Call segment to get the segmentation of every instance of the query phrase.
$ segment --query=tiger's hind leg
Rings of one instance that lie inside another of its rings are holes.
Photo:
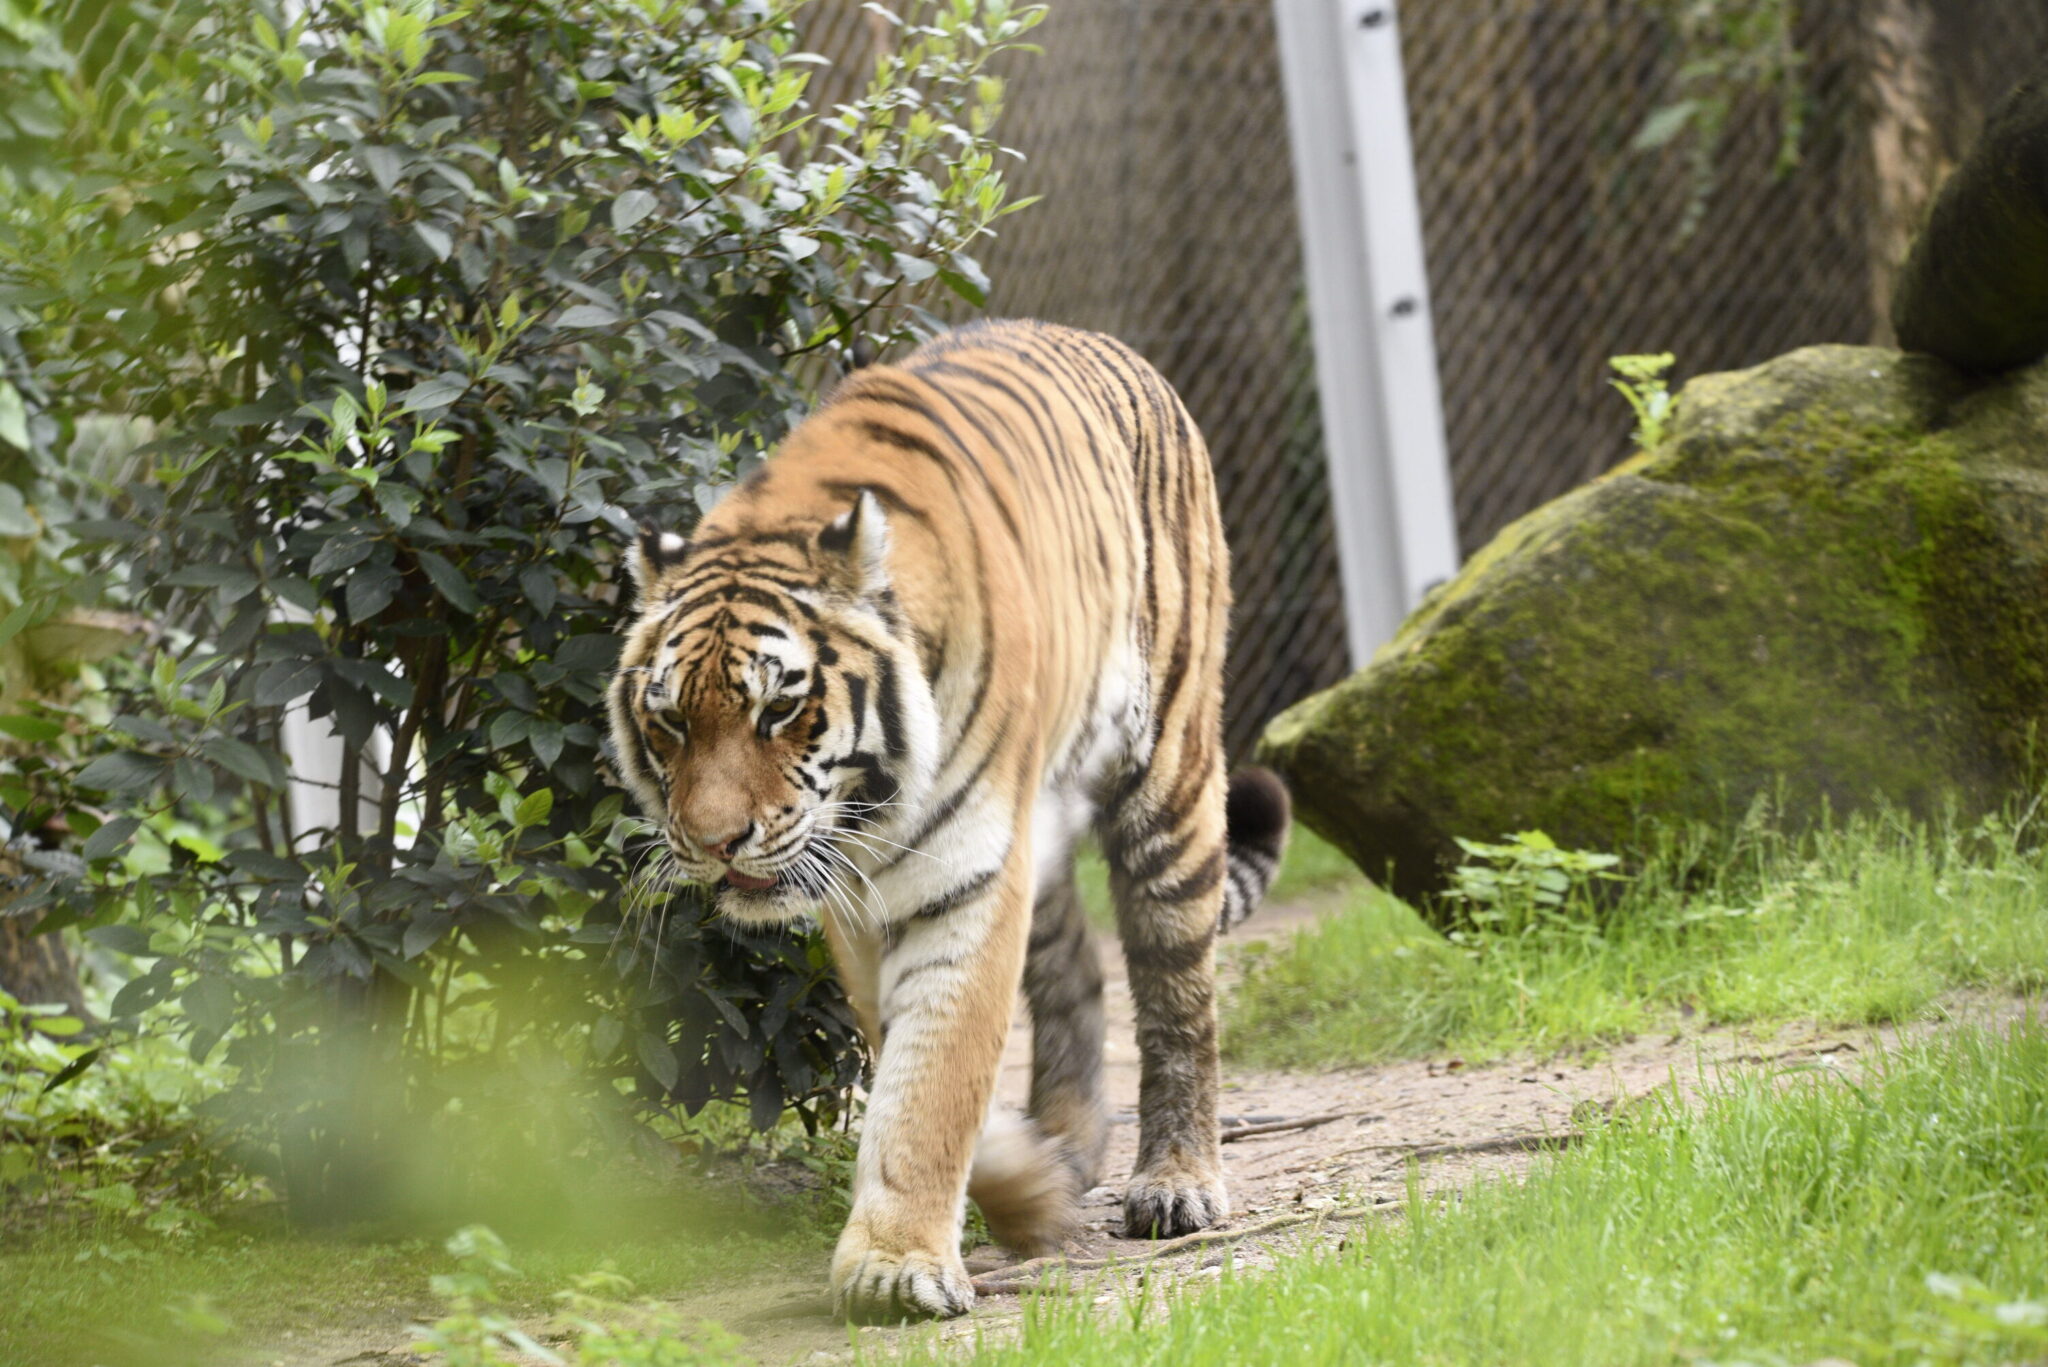
[[[1105,1033],[1102,968],[1070,866],[1061,879],[1038,892],[1023,982],[1030,1007],[1033,1033],[1032,1072],[1029,1112],[1045,1131],[1061,1141],[1079,1193],[1097,1182],[1107,1133],[1102,1074]]]
[[[1139,1154],[1124,1202],[1125,1237],[1173,1237],[1213,1225],[1229,1213],[1217,1134],[1218,1056],[1212,948],[1224,895],[1225,846],[1224,785],[1220,760],[1199,766],[1197,790],[1191,800],[1151,773],[1105,816],[1101,832],[1134,1003],[1141,1061]]]
[[[1068,866],[1063,876],[1037,891],[1023,981],[1032,1021],[1032,1080],[1027,1116],[993,1115],[976,1154],[968,1191],[982,1210],[995,1240],[1028,1257],[1054,1252],[1078,1223],[1080,1195],[1096,1182],[1108,1133],[1101,1074],[1105,1032],[1102,967]]]

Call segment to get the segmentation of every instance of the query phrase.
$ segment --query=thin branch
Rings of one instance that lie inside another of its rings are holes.
[[[1207,1230],[1158,1243],[1137,1255],[1071,1259],[1057,1255],[1030,1260],[971,1279],[976,1292],[988,1295],[1013,1294],[1045,1288],[1041,1274],[1057,1271],[1079,1271],[1142,1266],[1197,1248],[1218,1244],[1232,1244],[1304,1224],[1342,1222],[1403,1211],[1407,1203],[1396,1201],[1371,1206],[1288,1214],[1237,1230]]]
[[[1219,1137],[1219,1143],[1229,1143],[1248,1138],[1313,1128],[1349,1117],[1354,1113],[1327,1113],[1319,1115],[1251,1125],[1244,1125],[1223,1129]]]

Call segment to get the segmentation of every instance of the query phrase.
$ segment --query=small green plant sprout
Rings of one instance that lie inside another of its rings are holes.
[[[575,1345],[574,1367],[720,1367],[739,1360],[740,1341],[713,1323],[688,1326],[678,1310],[651,1299],[629,1300],[635,1290],[633,1283],[608,1266],[575,1278],[572,1289],[555,1294],[563,1308],[555,1324]]]
[[[1620,858],[1610,853],[1562,849],[1542,830],[1512,834],[1503,843],[1491,844],[1457,838],[1467,858],[1453,874],[1453,887],[1443,895],[1449,900],[1466,904],[1468,916],[1480,929],[1496,933],[1521,934],[1566,920],[1564,913],[1574,902],[1584,902],[1598,883],[1626,881],[1626,876],[1613,872]]]
[[[519,1275],[501,1238],[486,1226],[472,1225],[459,1230],[446,1244],[447,1251],[457,1260],[458,1271],[431,1278],[432,1291],[448,1306],[448,1314],[427,1329],[414,1344],[415,1351],[437,1356],[452,1367],[509,1367],[522,1356],[555,1366],[564,1360],[526,1334],[502,1308],[501,1282]]]
[[[627,1301],[635,1286],[609,1265],[575,1278],[572,1288],[555,1294],[562,1309],[551,1324],[570,1356],[551,1350],[523,1331],[503,1309],[502,1283],[519,1275],[502,1240],[486,1226],[474,1225],[460,1230],[445,1247],[458,1260],[458,1272],[432,1277],[434,1293],[447,1303],[449,1314],[422,1332],[414,1349],[449,1367],[515,1367],[536,1362],[552,1367],[717,1367],[737,1360],[739,1342],[714,1324],[689,1327],[674,1309],[652,1300]]]
[[[1640,450],[1651,450],[1663,443],[1675,413],[1677,398],[1668,388],[1667,374],[1675,362],[1675,355],[1668,353],[1621,355],[1609,358],[1609,364],[1618,377],[1609,382],[1627,401],[1636,414],[1637,422],[1633,437]]]

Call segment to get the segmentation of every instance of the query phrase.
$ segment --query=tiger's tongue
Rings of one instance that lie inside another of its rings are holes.
[[[737,888],[747,891],[760,891],[772,887],[776,881],[774,877],[762,878],[747,875],[735,869],[728,869],[724,881]]]

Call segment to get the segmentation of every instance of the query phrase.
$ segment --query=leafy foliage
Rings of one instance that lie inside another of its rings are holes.
[[[246,1187],[196,1135],[186,1118],[194,1101],[226,1082],[223,1065],[195,1066],[170,1040],[149,1036],[114,1041],[96,1036],[84,1022],[55,1005],[25,1005],[0,990],[0,1185],[10,1217],[30,1219],[36,1211],[70,1202],[157,1234],[180,1238],[205,1231],[210,1222],[199,1208],[208,1197],[238,1196]]]
[[[1601,883],[1626,882],[1626,876],[1612,871],[1622,862],[1616,854],[1561,849],[1545,832],[1519,832],[1496,844],[1458,838],[1457,843],[1468,858],[1453,873],[1453,887],[1443,895],[1450,901],[1464,904],[1466,917],[1478,926],[1498,934],[1530,934],[1552,922],[1571,927],[1587,924],[1583,914]]]
[[[1632,141],[1636,151],[1648,151],[1690,140],[1691,187],[1677,236],[1688,240],[1703,222],[1719,178],[1718,162],[1729,125],[1745,96],[1764,96],[1777,104],[1779,135],[1773,168],[1781,178],[1798,166],[1809,100],[1802,75],[1806,60],[1796,41],[1797,0],[1659,0],[1681,52],[1670,101],[1651,111]]]
[[[856,347],[884,349],[929,327],[916,301],[939,286],[979,303],[985,283],[967,248],[1009,207],[989,131],[1003,91],[984,66],[1038,19],[1003,0],[948,0],[905,19],[862,95],[827,112],[810,108],[795,9],[767,0],[485,0],[292,6],[167,1],[124,11],[177,40],[101,65],[50,58],[31,85],[69,89],[66,175],[13,171],[0,221],[0,307],[19,342],[25,421],[104,511],[70,526],[107,594],[147,611],[160,636],[152,662],[75,708],[14,718],[83,765],[19,764],[3,795],[16,831],[66,821],[85,867],[26,902],[147,964],[112,1003],[119,1019],[175,1002],[197,1059],[219,1046],[257,1088],[294,1197],[314,1211],[365,1176],[361,1154],[446,1109],[480,1061],[576,1057],[653,1104],[746,1095],[762,1128],[793,1104],[811,1121],[831,1113],[859,1065],[852,1021],[813,940],[710,927],[701,897],[632,883],[634,823],[604,780],[599,706],[620,615],[616,550],[639,519],[686,523],[778,439]],[[113,432],[122,459],[91,461]]]

